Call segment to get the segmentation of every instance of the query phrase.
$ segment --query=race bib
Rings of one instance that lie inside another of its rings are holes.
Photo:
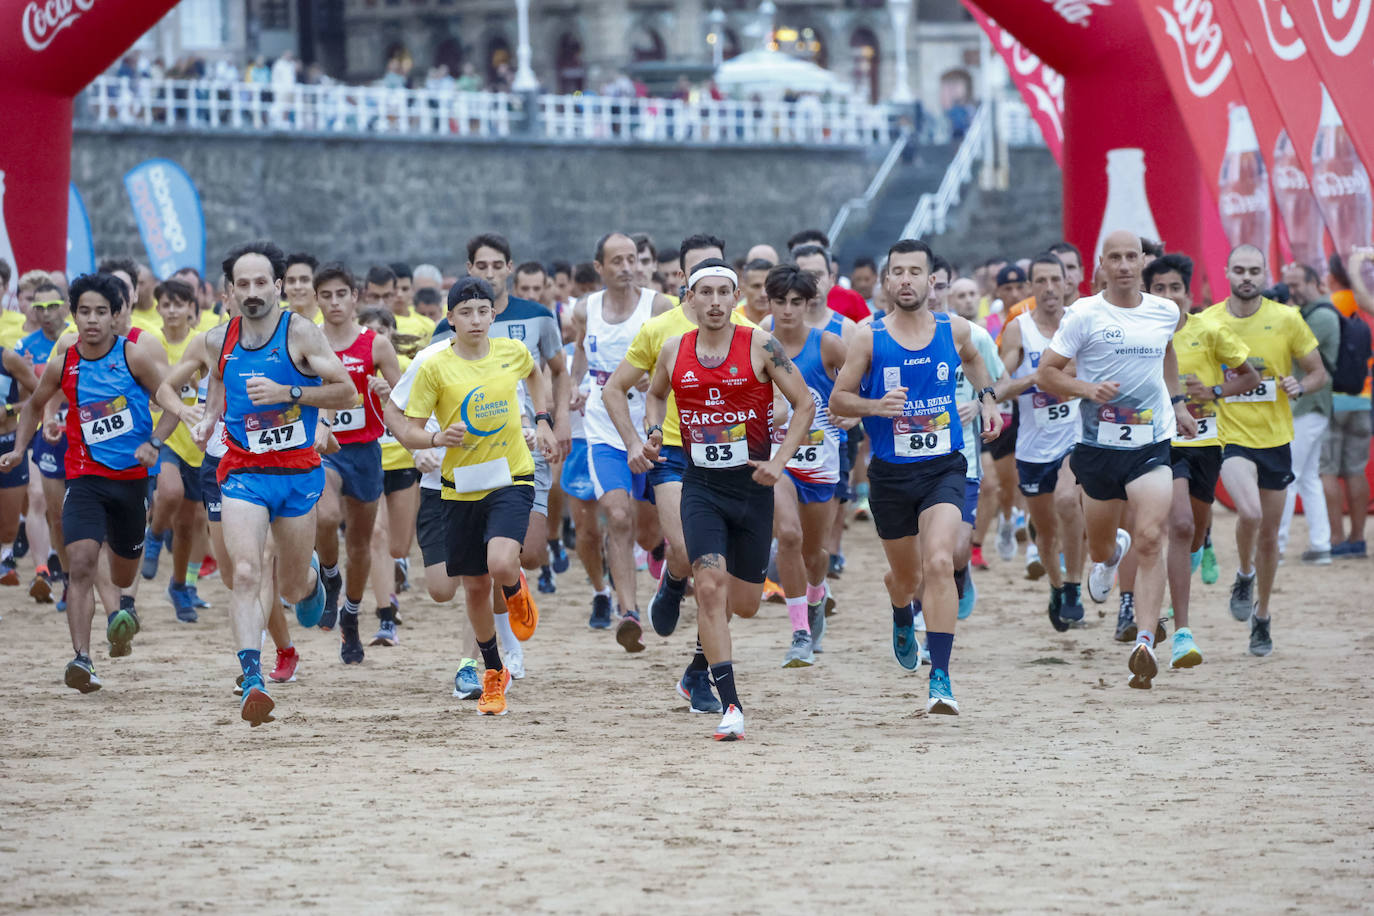
[[[452,468],[452,489],[461,493],[472,493],[498,489],[514,485],[508,460],[502,457],[472,465],[457,465]]]
[[[93,444],[110,440],[130,432],[133,428],[133,417],[126,397],[122,395],[112,400],[84,405],[79,408],[80,427],[84,441]]]
[[[1197,434],[1190,439],[1179,436],[1174,440],[1185,443],[1196,443],[1206,441],[1215,441],[1218,435],[1217,426],[1217,417],[1214,409],[1207,405],[1190,402],[1186,405],[1189,412],[1197,422]]]
[[[1269,376],[1262,376],[1257,386],[1250,390],[1225,398],[1226,403],[1271,403],[1276,401],[1277,389],[1276,379]],[[1224,374],[1227,380],[1233,379],[1238,374],[1233,370],[1227,369]]]
[[[1074,421],[1074,400],[1062,401],[1047,392],[1035,392],[1032,396],[1032,405],[1036,427],[1042,429],[1057,429],[1072,425]]]
[[[379,444],[384,445],[398,444],[398,441],[391,432],[389,428],[384,427],[381,435],[378,440]]]
[[[910,458],[924,458],[937,457],[952,452],[952,432],[949,423],[949,413],[936,415],[910,416],[893,418],[894,453],[897,457]]]
[[[786,468],[803,472],[823,469],[826,465],[827,457],[824,431],[814,428],[798,447],[786,464]],[[774,436],[775,440],[772,451],[776,454],[782,439],[786,437],[787,429],[775,430]]]
[[[1152,445],[1153,437],[1152,411],[1113,405],[1103,405],[1098,408],[1098,416],[1097,445],[1119,448],[1137,448]]]
[[[714,469],[725,469],[745,466],[749,460],[744,423],[730,425],[699,426],[692,429],[691,458],[696,467]]]
[[[196,404],[200,399],[198,388],[194,384],[186,383],[181,386],[178,392],[179,397],[185,404]]]
[[[366,426],[366,411],[364,406],[360,405],[336,411],[333,427],[334,432],[360,431]]]
[[[309,446],[311,442],[307,435],[299,406],[293,405],[284,409],[261,412],[245,415],[244,424],[248,447],[251,452],[258,454],[294,449]]]

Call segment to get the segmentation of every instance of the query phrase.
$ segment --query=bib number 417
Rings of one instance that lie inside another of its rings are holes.
[[[260,447],[271,450],[293,445],[293,435],[295,426],[272,427],[259,431],[257,443]]]

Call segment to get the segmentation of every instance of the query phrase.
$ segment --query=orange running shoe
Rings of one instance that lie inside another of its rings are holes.
[[[520,575],[519,590],[516,595],[504,599],[512,631],[520,641],[527,641],[533,634],[538,624],[539,614],[537,606],[529,590],[523,570]]]
[[[783,590],[781,586],[771,580],[766,578],[764,583],[763,594],[764,600],[773,603],[785,603],[786,598]]]
[[[484,715],[502,716],[507,713],[506,692],[511,680],[509,669],[503,667],[500,671],[488,669],[483,674],[482,692],[477,705],[477,714]]]

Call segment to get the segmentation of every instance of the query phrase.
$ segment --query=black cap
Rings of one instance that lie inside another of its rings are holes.
[[[1010,283],[1022,283],[1027,282],[1026,272],[1016,265],[1012,264],[1005,266],[999,270],[996,280],[996,285],[999,286]]]

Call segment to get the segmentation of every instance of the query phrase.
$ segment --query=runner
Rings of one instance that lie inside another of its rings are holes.
[[[16,586],[21,582],[15,560],[15,542],[18,536],[29,482],[29,461],[25,459],[18,462],[13,469],[0,472],[0,585]],[[3,404],[3,414],[0,418],[0,455],[13,450],[16,438],[17,418],[24,402],[35,392],[37,381],[33,370],[23,356],[12,348],[0,348],[0,400]],[[41,324],[61,319],[65,323],[66,305],[55,285],[38,288],[32,308],[37,311]],[[41,583],[50,590],[47,567],[41,565],[36,571],[34,587]]]
[[[314,274],[320,263],[312,254],[300,252],[288,255],[283,284],[283,291],[287,306],[294,312],[310,320],[318,326],[324,323],[324,315],[316,299],[313,283]]]
[[[836,374],[844,362],[845,346],[837,334],[807,326],[807,314],[820,295],[815,279],[796,265],[780,265],[767,272],[765,293],[771,312],[775,339],[800,373],[810,393],[815,410],[814,419],[774,490],[774,529],[777,540],[776,563],[791,626],[791,642],[782,667],[807,667],[815,662],[814,650],[825,629],[826,576],[830,562],[826,544],[834,518],[835,489],[841,475],[841,433],[829,416],[828,405]],[[785,425],[773,429],[774,455],[780,450],[794,420]]]
[[[264,549],[269,529],[276,541],[280,594],[295,605],[298,622],[305,627],[318,626],[324,605],[324,589],[318,559],[311,555],[316,531],[315,506],[324,487],[325,475],[314,447],[319,409],[346,409],[355,403],[358,392],[322,332],[309,321],[279,306],[286,256],[271,242],[254,242],[234,248],[221,265],[240,314],[226,325],[207,332],[206,351],[212,360],[211,391],[222,386],[223,400],[213,397],[206,415],[192,432],[197,443],[205,446],[222,411],[227,449],[218,467],[226,554],[234,568],[230,615],[244,679],[240,716],[254,726],[271,721],[274,704],[263,683],[260,660],[261,632],[268,618],[259,596]]]
[[[921,652],[915,633],[915,599],[921,595],[932,667],[927,713],[958,714],[948,674],[958,602],[952,559],[962,519],[967,468],[956,404],[957,371],[962,364],[967,379],[979,390],[986,442],[995,439],[1002,423],[993,403],[991,381],[965,320],[928,309],[933,253],[924,242],[906,238],[890,246],[883,276],[884,294],[892,309],[882,322],[857,331],[829,403],[833,413],[862,418],[874,454],[869,467],[870,508],[890,568],[885,580],[893,612],[893,650],[899,664],[911,671],[920,666]]]
[[[728,620],[738,594],[741,603],[755,602],[767,566],[772,527],[774,486],[811,428],[816,411],[805,381],[769,333],[730,322],[738,294],[738,276],[722,258],[699,261],[689,275],[686,297],[700,326],[666,343],[648,393],[649,434],[642,454],[657,461],[670,390],[678,404],[683,443],[689,443],[682,485],[681,510],[698,602],[699,638],[725,712],[713,736],[717,740],[741,740],[745,733],[743,710],[735,683]],[[775,456],[769,458],[774,384],[792,407],[792,422]]]
[[[1257,386],[1218,401],[1225,433],[1221,479],[1237,510],[1236,538],[1239,567],[1231,591],[1230,608],[1233,618],[1250,623],[1249,652],[1260,657],[1272,652],[1270,601],[1278,560],[1278,531],[1288,485],[1293,479],[1290,443],[1294,434],[1290,400],[1318,391],[1328,380],[1316,339],[1298,311],[1261,297],[1266,274],[1264,253],[1253,246],[1243,245],[1233,249],[1226,264],[1231,296],[1204,311],[1204,317],[1230,328],[1250,349],[1249,361],[1261,374]],[[1300,382],[1292,373],[1295,362],[1305,372]],[[1225,376],[1231,378],[1238,367],[1227,364]]]
[[[1036,373],[1044,353],[1063,321],[1066,272],[1062,263],[1053,254],[1046,253],[1033,259],[1029,269],[1034,306],[1009,322],[1001,339],[1001,356],[1012,377],[1001,393],[1017,397],[1020,423],[1014,448],[1020,491],[1026,499],[1039,555],[1052,587],[1047,611],[1052,626],[1060,633],[1083,623],[1084,611],[1081,595],[1083,524],[1080,488],[1071,470],[1063,466],[1079,437],[1079,399],[1062,399],[1036,386]],[[1061,571],[1058,559],[1062,551],[1065,571]]]
[[[765,289],[765,282],[773,264],[761,258],[749,261],[745,264],[743,274],[742,301],[736,308],[736,312],[760,327],[770,316],[770,304]]]
[[[597,501],[606,518],[608,539],[606,551],[621,616],[615,639],[628,653],[643,651],[642,628],[636,590],[637,573],[634,548],[638,537],[639,546],[663,556],[662,539],[652,505],[648,500],[646,475],[631,473],[624,441],[608,414],[601,395],[607,381],[624,358],[635,336],[651,317],[672,308],[667,298],[637,283],[635,242],[625,234],[611,233],[599,240],[594,259],[605,287],[575,304],[572,321],[579,349],[574,358],[573,376],[579,377],[585,369],[592,380],[584,411],[584,424],[589,450],[589,469]],[[643,399],[638,391],[626,393],[632,424],[643,427]],[[593,625],[600,629],[605,621],[598,620]]]
[[[65,684],[86,694],[101,688],[90,657],[90,629],[94,612],[96,568],[103,545],[111,547],[110,578],[121,589],[135,580],[143,542],[149,467],[155,465],[162,438],[176,424],[175,416],[164,416],[154,430],[148,398],[161,382],[162,369],[145,351],[114,332],[114,316],[128,304],[127,292],[114,277],[98,274],[80,276],[70,285],[78,333],[57,343],[32,398],[21,409],[14,448],[0,459],[0,472],[9,472],[20,466],[46,403],[61,390],[72,407],[67,416],[66,490],[62,504],[64,542],[71,562],[68,567],[72,587],[68,597],[67,618],[75,656],[65,669]],[[130,655],[139,624],[136,613],[119,608],[108,616],[106,633],[112,658]]]
[[[331,630],[337,620],[341,635],[340,657],[343,664],[361,664],[365,655],[359,632],[359,610],[369,583],[371,564],[371,540],[384,483],[380,437],[384,431],[379,395],[389,395],[391,385],[399,381],[400,371],[395,352],[388,339],[360,326],[355,319],[357,298],[354,277],[344,265],[336,262],[320,266],[314,277],[315,294],[324,315],[323,335],[348,374],[356,396],[356,404],[332,412],[332,419],[323,420],[339,447],[324,452],[325,486],[317,506],[315,544],[325,591],[325,604],[320,627]],[[381,624],[371,645],[394,646],[398,642],[391,606],[380,608]],[[347,560],[347,582],[338,569],[340,523],[344,525]],[[337,606],[341,587],[345,596],[342,610]]]
[[[408,396],[404,422],[395,429],[399,442],[413,449],[444,447],[442,506],[447,514],[448,575],[462,578],[468,616],[486,667],[478,707],[479,714],[504,715],[511,673],[503,664],[491,602],[493,584],[501,589],[517,638],[524,640],[532,636],[539,617],[520,568],[521,547],[529,525],[534,484],[534,464],[521,428],[517,384],[523,378],[536,413],[536,436],[547,461],[557,450],[552,419],[548,413],[548,386],[532,354],[523,344],[490,334],[496,294],[486,281],[470,276],[457,282],[449,292],[449,325],[457,331],[449,344],[420,367]],[[432,413],[439,420],[439,431],[426,430]]]
[[[1100,268],[1109,282],[1104,292],[1079,300],[1063,320],[1042,357],[1036,379],[1037,387],[1062,399],[1081,398],[1079,439],[1069,463],[1083,490],[1084,521],[1093,565],[1088,584],[1089,597],[1099,604],[1107,599],[1123,556],[1133,548],[1138,552],[1139,588],[1135,599],[1139,633],[1128,662],[1131,688],[1149,689],[1158,669],[1154,653],[1155,629],[1162,605],[1165,579],[1164,542],[1171,497],[1170,444],[1176,432],[1189,439],[1197,434],[1197,424],[1187,409],[1171,339],[1181,317],[1175,303],[1140,291],[1142,255],[1139,237],[1119,229],[1104,239]],[[1134,532],[1120,528],[1127,506],[1134,511]],[[1071,360],[1076,363],[1076,378],[1064,371]]]

